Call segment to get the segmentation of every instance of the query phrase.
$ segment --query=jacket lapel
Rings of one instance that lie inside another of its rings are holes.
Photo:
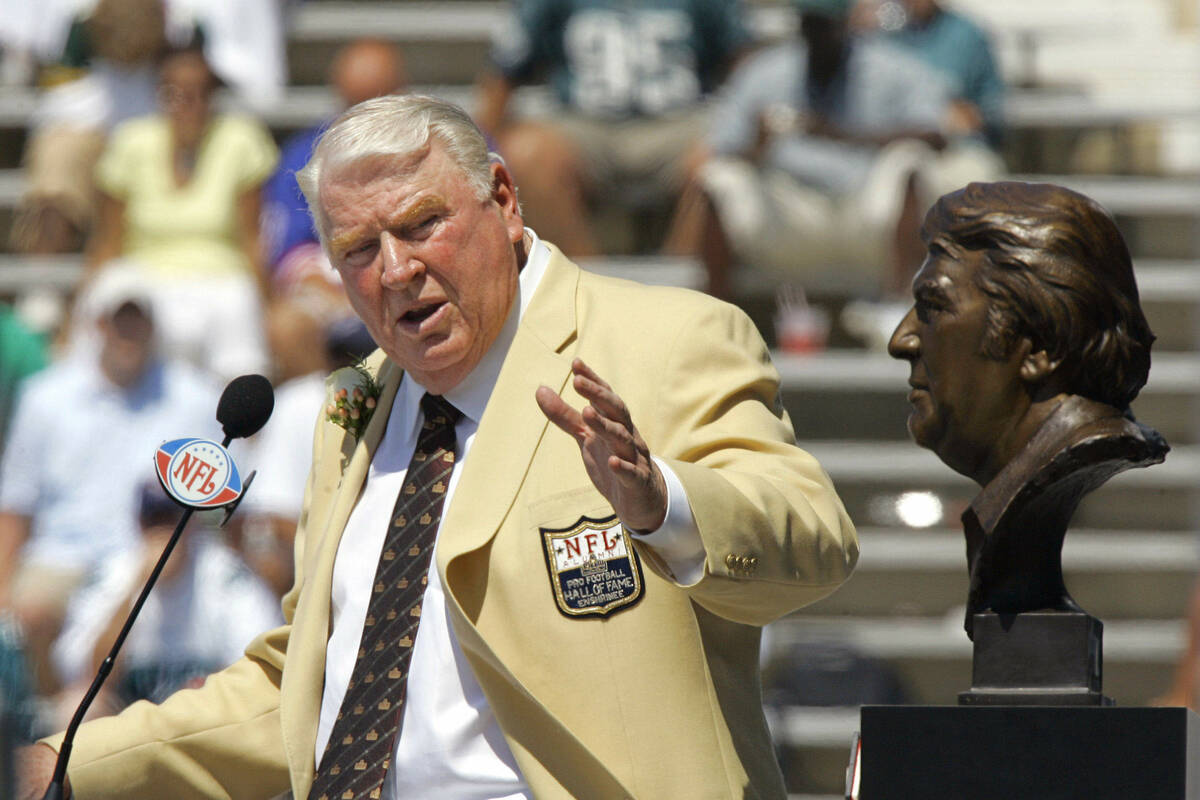
[[[313,780],[315,744],[323,689],[326,648],[328,639],[333,566],[344,529],[364,484],[373,455],[383,436],[403,372],[377,350],[373,359],[383,359],[378,374],[382,389],[377,408],[362,436],[348,453],[333,450],[343,438],[327,434],[325,451],[317,455],[318,480],[337,480],[338,487],[326,508],[311,508],[305,534],[317,542],[305,548],[305,587],[298,600],[289,644],[281,697],[281,724],[292,774],[292,783],[298,797],[306,796]]]
[[[573,339],[576,328],[576,293],[580,270],[551,246],[551,260],[519,326],[482,419],[441,532],[437,557],[443,576],[447,564],[456,557],[484,546],[495,534],[516,497],[537,448],[549,424],[537,405],[533,393],[542,384],[560,392],[570,374],[571,357],[561,351]]]

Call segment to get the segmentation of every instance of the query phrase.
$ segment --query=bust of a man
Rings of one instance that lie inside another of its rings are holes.
[[[1061,549],[1068,522],[1082,497],[1122,470],[1162,462],[1169,447],[1157,432],[1135,421],[1128,407],[1146,381],[1154,337],[1141,310],[1129,252],[1111,216],[1089,198],[1053,184],[975,183],[940,198],[927,214],[921,232],[929,253],[913,282],[914,304],[892,335],[888,353],[911,364],[908,429],[917,444],[932,450],[950,467],[983,487],[963,516],[970,576],[966,626],[971,635],[973,614],[984,611],[1080,610],[1067,592],[1062,578]]]

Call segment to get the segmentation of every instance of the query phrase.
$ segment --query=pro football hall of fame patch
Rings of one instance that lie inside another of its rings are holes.
[[[567,616],[604,616],[633,605],[643,597],[644,585],[641,566],[631,540],[616,515],[600,520],[582,517],[570,527],[561,529],[540,528],[549,576],[558,609]]]

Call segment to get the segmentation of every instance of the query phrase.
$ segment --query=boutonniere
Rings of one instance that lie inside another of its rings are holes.
[[[331,376],[332,400],[326,406],[326,419],[343,428],[357,439],[362,433],[376,409],[381,391],[381,385],[362,362],[337,370]]]

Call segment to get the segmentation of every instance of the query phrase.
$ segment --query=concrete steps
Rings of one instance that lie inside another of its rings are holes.
[[[809,440],[836,439],[909,441],[905,425],[910,408],[907,401],[909,365],[885,355],[840,349],[812,355],[772,354],[783,381],[784,400],[799,438]],[[1138,419],[1159,430],[1172,445],[1196,442],[1200,436],[1200,355],[1190,352],[1154,352],[1149,381],[1134,402],[1133,410]]]
[[[800,445],[813,454],[830,474],[853,520],[862,526],[900,524],[896,503],[903,494],[932,498],[928,505],[935,509],[922,517],[953,525],[978,491],[977,485],[946,467],[933,453],[903,441],[801,440]],[[1200,445],[1176,445],[1163,464],[1121,473],[1084,499],[1072,520],[1076,528],[1182,531],[1193,530],[1200,490]]]
[[[1067,589],[1088,612],[1104,620],[1177,620],[1183,612],[1200,563],[1200,546],[1191,532],[1164,532],[1153,530],[1106,530],[1071,528],[1066,538],[1063,553]],[[939,617],[962,607],[968,590],[964,539],[955,519],[933,530],[866,527],[858,529],[863,554],[852,578],[835,593],[804,610],[803,615],[862,615],[874,617]]]
[[[963,617],[961,608],[940,618],[875,618],[849,615],[820,617],[801,613],[773,625],[774,648],[837,641],[861,653],[888,662],[897,670],[914,703],[956,704],[958,693],[970,687],[972,645],[962,628]],[[1175,661],[1184,643],[1183,624],[1175,620],[1105,621],[1104,628],[1104,690],[1122,705],[1143,705],[1168,687]]]

